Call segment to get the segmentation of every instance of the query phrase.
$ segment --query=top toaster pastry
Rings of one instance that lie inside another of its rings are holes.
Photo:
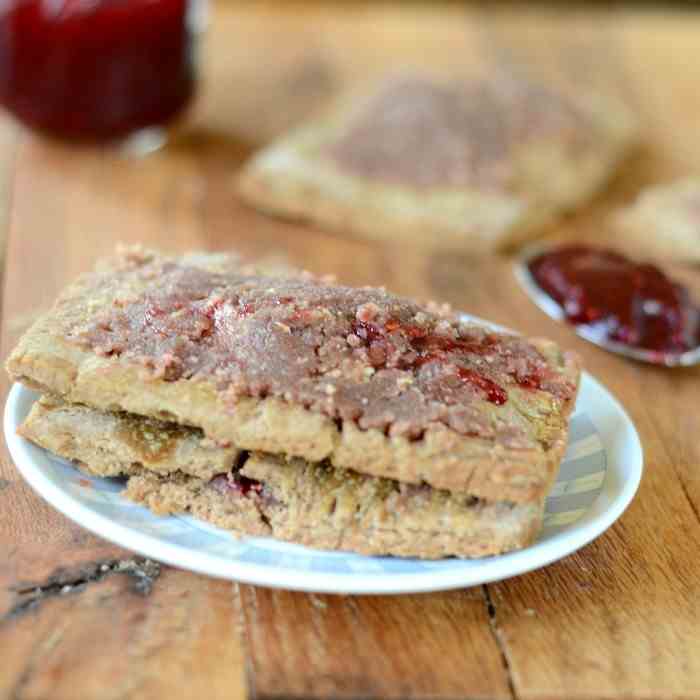
[[[470,494],[482,499],[517,502],[540,501],[550,487],[566,446],[569,413],[573,410],[579,379],[578,361],[551,342],[495,332],[460,320],[456,315],[375,289],[343,287],[306,275],[265,275],[257,269],[242,267],[235,256],[200,254],[172,257],[138,249],[122,251],[65,289],[51,311],[30,327],[7,362],[13,378],[72,402],[103,410],[120,410],[197,427],[220,444],[330,464],[368,474]]]

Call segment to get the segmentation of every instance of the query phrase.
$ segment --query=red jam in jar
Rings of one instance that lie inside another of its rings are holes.
[[[613,251],[577,245],[558,248],[535,257],[529,264],[529,271],[538,286],[561,306],[568,321],[574,324],[593,326],[610,340],[632,347],[665,353],[688,351],[700,345],[700,309],[691,301],[688,291],[668,277],[658,268],[650,264],[636,263]]]
[[[0,11],[0,103],[28,126],[62,138],[106,141],[125,137],[141,129],[164,124],[176,115],[189,101],[194,90],[193,37],[187,21],[190,0],[5,0]]]

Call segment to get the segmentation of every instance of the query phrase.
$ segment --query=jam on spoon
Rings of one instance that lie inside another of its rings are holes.
[[[573,324],[587,327],[605,340],[633,348],[650,351],[661,355],[681,353],[700,347],[700,309],[691,299],[687,289],[668,277],[654,265],[635,262],[614,251],[580,245],[570,245],[537,255],[528,262],[528,269],[535,283],[560,306],[566,319]]]
[[[194,89],[194,70],[192,59],[193,33],[188,16],[190,0],[7,0],[0,9],[0,103],[28,126],[62,138],[105,141],[123,138],[143,129],[164,124],[177,114],[190,100]]]

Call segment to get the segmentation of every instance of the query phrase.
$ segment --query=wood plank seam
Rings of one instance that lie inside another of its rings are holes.
[[[482,585],[482,590],[487,611],[490,630],[496,644],[500,652],[502,665],[506,676],[510,695],[513,700],[518,700],[519,696],[515,685],[507,646],[501,630],[498,625],[496,608],[489,590],[488,585]]]

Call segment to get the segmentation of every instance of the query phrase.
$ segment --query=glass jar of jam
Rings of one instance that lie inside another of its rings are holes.
[[[171,121],[189,102],[194,92],[195,76],[193,52],[198,12],[192,3],[202,0],[5,0],[0,7],[0,104],[27,126],[55,137],[73,140],[107,142],[125,139],[145,130],[153,130]]]

